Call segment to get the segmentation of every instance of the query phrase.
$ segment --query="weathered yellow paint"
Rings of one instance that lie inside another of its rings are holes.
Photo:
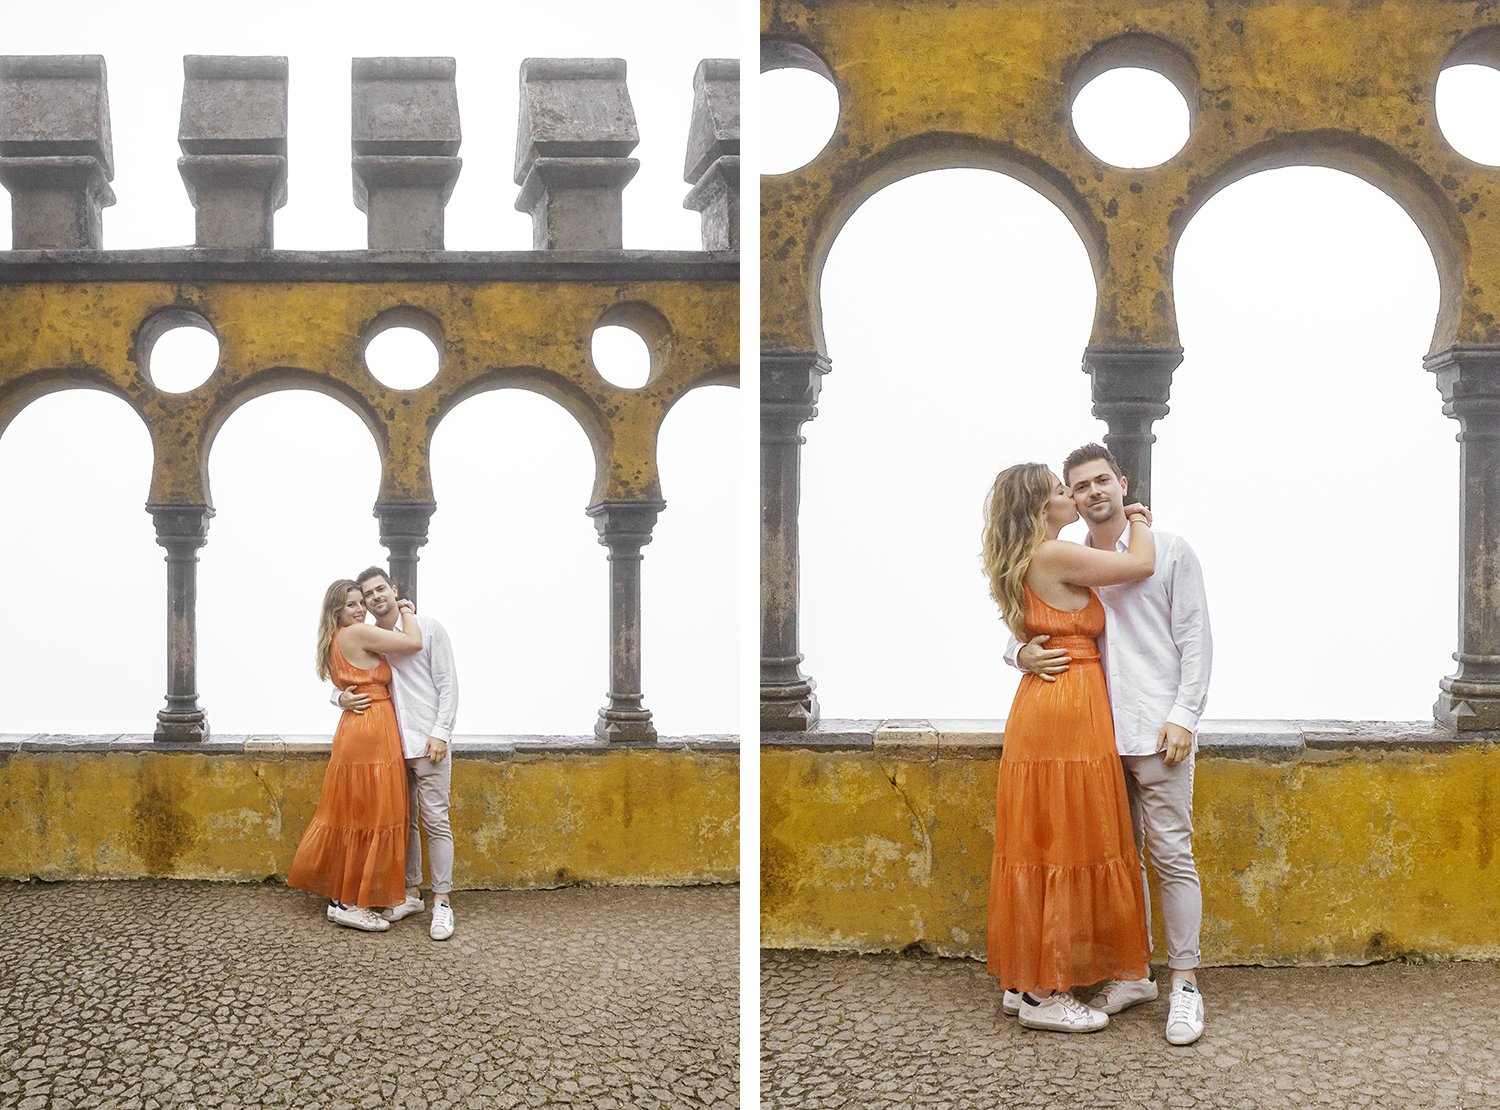
[[[738,362],[738,282],[662,280],[620,283],[600,281],[386,282],[131,282],[0,284],[0,431],[32,399],[53,390],[82,385],[109,390],[129,402],[150,428],[155,452],[150,501],[211,504],[206,463],[217,430],[240,403],[274,389],[312,388],[341,400],[360,416],[376,441],[382,465],[380,500],[433,501],[428,449],[437,424],[452,407],[477,392],[506,386],[534,390],[558,402],[578,420],[596,452],[596,477],[592,501],[661,498],[655,440],[667,410],[695,386],[736,381]],[[212,326],[220,342],[219,366],[205,385],[180,395],[157,390],[140,364],[138,334],[151,316],[170,309],[196,312]],[[439,334],[440,372],[434,383],[416,390],[389,390],[366,371],[362,351],[375,319],[398,308],[421,313]],[[591,355],[592,332],[606,317],[659,320],[652,380],[638,390],[613,386],[595,371]]]
[[[816,159],[790,174],[762,178],[762,347],[825,353],[818,290],[824,258],[844,222],[874,191],[915,172],[948,167],[990,168],[1015,176],[1055,202],[1074,224],[1092,259],[1097,285],[1094,346],[1178,346],[1172,275],[1174,247],[1191,216],[1216,192],[1253,171],[1292,164],[1327,166],[1356,174],[1388,193],[1414,218],[1434,253],[1442,289],[1431,349],[1500,342],[1500,174],[1452,151],[1436,126],[1435,86],[1447,59],[1495,62],[1500,9],[1482,0],[1234,0],[763,0],[762,33],[772,52],[810,51],[833,75],[841,103],[835,135]],[[1110,64],[1161,69],[1182,88],[1196,121],[1185,149],[1160,167],[1134,170],[1106,166],[1081,146],[1068,119],[1078,80],[1106,55]]]
[[[283,878],[315,806],[327,755],[283,753],[272,746],[252,753],[112,752],[27,752],[0,754],[0,876],[9,878],[78,879],[157,877],[232,880]],[[451,817],[456,843],[455,883],[459,888],[544,887],[576,883],[685,884],[735,882],[738,876],[738,755],[732,752],[685,749],[618,749],[559,755],[521,754],[498,760],[460,758],[454,768]]]
[[[1195,769],[1195,845],[1204,895],[1203,958],[1208,965],[1358,962],[1401,954],[1471,958],[1500,958],[1500,885],[1493,867],[1500,828],[1500,746],[1476,745],[1443,752],[1312,752],[1291,763],[1204,756]],[[762,750],[762,945],[882,952],[914,945],[946,955],[983,955],[998,762],[993,746],[967,754],[899,754],[875,750],[834,752],[780,747]],[[1157,953],[1165,951],[1157,920]]]

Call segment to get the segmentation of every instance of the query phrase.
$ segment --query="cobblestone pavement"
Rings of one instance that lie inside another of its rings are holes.
[[[0,884],[0,1107],[34,1110],[71,1108],[382,1107],[434,1110],[445,1107],[734,1107],[737,1103],[737,890],[608,888],[454,894],[457,933],[444,944],[428,939],[429,914],[412,917],[377,935],[328,924],[323,901],[276,885],[157,882]]]
[[[1486,963],[1390,964],[1359,968],[1207,969],[1201,973],[1207,1020],[1205,1036],[1193,1046],[1172,1047],[1163,1039],[1166,997],[1119,1014],[1097,1035],[1065,1035],[1025,1030],[1001,1013],[1001,991],[977,961],[920,957],[767,952],[762,957],[762,1107],[801,1110],[907,1108],[1151,1108],[1155,1110],[1299,1110],[1303,1107],[1490,1110],[1500,1106],[1500,965]]]

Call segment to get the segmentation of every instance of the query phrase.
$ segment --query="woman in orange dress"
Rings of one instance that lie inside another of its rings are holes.
[[[364,622],[365,606],[357,583],[339,579],[326,590],[320,622],[316,669],[319,678],[370,696],[371,704],[361,715],[346,710],[339,719],[317,807],[300,843],[288,877],[288,885],[328,897],[328,920],[364,931],[384,931],[390,924],[370,908],[399,905],[406,897],[405,858],[408,830],[407,776],[396,716],[389,692],[392,670],[381,654],[401,654],[421,649],[421,628],[406,602],[402,632],[382,629]]]
[[[988,970],[1006,986],[1005,1008],[1029,1028],[1088,1033],[1105,1027],[1109,1016],[1074,999],[1069,989],[1107,979],[1138,980],[1149,975],[1144,893],[1097,639],[1104,629],[1105,610],[1090,587],[1142,580],[1154,572],[1154,545],[1147,514],[1139,505],[1126,508],[1131,524],[1129,552],[1104,551],[1058,539],[1061,529],[1079,518],[1070,493],[1044,464],[1010,466],[995,479],[987,504],[983,554],[992,593],[1010,630],[1023,642],[1046,633],[1048,648],[1067,648],[1073,665],[1050,682],[1030,673],[1023,676],[1006,723],[997,791],[996,827],[987,930]]]

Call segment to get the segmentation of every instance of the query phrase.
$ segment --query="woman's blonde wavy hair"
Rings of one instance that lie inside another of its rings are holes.
[[[340,579],[332,583],[325,593],[318,630],[318,640],[316,668],[318,679],[327,681],[329,674],[329,654],[335,631],[339,628],[339,614],[347,600],[349,590],[359,591],[358,583],[347,579]]]
[[[989,581],[991,594],[999,607],[1004,621],[1018,639],[1025,641],[1023,584],[1034,554],[1047,535],[1045,520],[1046,506],[1055,488],[1056,480],[1048,466],[1038,463],[1022,463],[1007,468],[996,477],[986,500],[981,554],[984,572]]]

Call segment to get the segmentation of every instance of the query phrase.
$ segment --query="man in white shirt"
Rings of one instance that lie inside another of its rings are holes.
[[[408,776],[410,819],[406,869],[407,896],[404,902],[381,913],[387,920],[396,921],[426,908],[420,893],[423,873],[419,827],[426,833],[434,903],[429,935],[435,940],[447,940],[455,930],[451,901],[454,849],[448,817],[452,760],[447,757],[456,715],[458,690],[451,643],[443,626],[426,615],[422,616],[423,646],[418,652],[387,657],[393,671],[392,698],[397,715]],[[356,578],[368,611],[382,629],[399,629],[402,623],[395,589],[385,571],[372,565]],[[340,707],[362,713],[369,703],[368,696],[339,691],[335,697]]]
[[[1196,555],[1182,538],[1155,529],[1155,574],[1139,582],[1096,588],[1108,616],[1100,647],[1107,676],[1116,740],[1125,773],[1138,852],[1148,847],[1159,883],[1172,983],[1166,1038],[1173,1044],[1190,1044],[1202,1034],[1204,1017],[1195,971],[1198,964],[1203,900],[1191,843],[1195,735],[1206,701],[1213,651],[1202,572]],[[1091,443],[1072,452],[1064,462],[1062,475],[1088,528],[1088,546],[1125,551],[1129,540],[1124,504],[1129,484],[1109,450]],[[1039,636],[1022,646],[1012,639],[1006,661],[1051,681],[1070,664],[1066,651],[1045,649],[1046,636]],[[1158,997],[1154,980],[1107,982],[1089,1004],[1110,1014]]]

